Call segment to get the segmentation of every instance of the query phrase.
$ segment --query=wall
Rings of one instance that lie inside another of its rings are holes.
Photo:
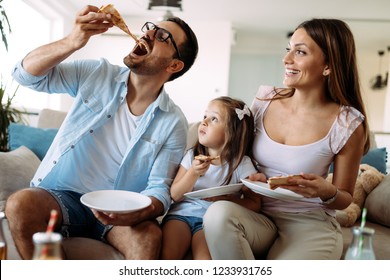
[[[390,108],[389,105],[386,105],[386,92],[388,88],[378,89],[375,90],[371,89],[371,85],[375,76],[379,73],[378,64],[379,62],[377,53],[369,53],[364,51],[358,53],[358,63],[360,74],[361,86],[363,94],[364,101],[366,106],[367,114],[371,130],[378,131],[390,131],[390,128],[386,128],[384,123],[385,117],[386,108]]]
[[[388,79],[386,91],[385,101],[384,104],[385,104],[384,120],[383,130],[389,132],[390,132],[390,79]],[[388,73],[390,73],[390,52],[389,54],[389,65],[387,69]],[[390,160],[389,163],[390,165]]]
[[[233,97],[238,98],[250,105],[258,89],[259,85],[269,85],[282,86],[282,79],[284,71],[280,56],[276,55],[256,54],[232,54],[230,68],[229,91],[229,95]]]

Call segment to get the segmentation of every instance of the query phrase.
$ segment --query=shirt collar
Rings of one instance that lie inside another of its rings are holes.
[[[170,100],[168,95],[165,90],[165,86],[163,86],[155,102],[153,102],[152,107],[153,111],[156,107],[158,107],[163,111],[168,112],[169,110],[169,102]],[[127,83],[130,74],[130,70],[126,68],[126,70],[118,74],[115,79],[117,83]],[[123,92],[121,96],[124,100],[127,93],[128,92]]]

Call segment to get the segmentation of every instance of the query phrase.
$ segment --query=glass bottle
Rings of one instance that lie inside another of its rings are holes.
[[[34,249],[33,260],[62,260],[62,253],[61,248],[62,238],[61,234],[54,232],[50,233],[44,232],[37,232],[32,237],[34,245]]]
[[[376,259],[372,244],[374,234],[375,230],[370,228],[364,227],[365,228],[357,227],[353,227],[352,230],[353,238],[351,243],[346,253],[345,258],[347,260],[374,260]]]
[[[7,258],[7,246],[6,241],[3,230],[3,221],[5,217],[5,213],[4,212],[0,212],[0,260],[6,260]]]

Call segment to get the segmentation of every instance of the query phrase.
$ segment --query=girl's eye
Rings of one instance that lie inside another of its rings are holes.
[[[217,121],[219,120],[215,117],[212,117],[211,120],[213,121]]]
[[[287,53],[290,52],[291,48],[287,47],[286,50]]]

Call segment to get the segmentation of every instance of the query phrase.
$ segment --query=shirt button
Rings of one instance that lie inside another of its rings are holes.
[[[111,115],[107,115],[107,118],[111,118]]]
[[[86,98],[86,100],[84,100],[84,103],[88,103],[89,102]]]
[[[92,133],[93,133],[93,129],[90,129],[89,132]]]
[[[73,149],[74,147],[74,145],[71,145],[70,148]]]
[[[55,160],[54,159],[53,164],[56,164],[58,162]]]
[[[38,182],[41,182],[43,180],[40,178],[38,178]]]

